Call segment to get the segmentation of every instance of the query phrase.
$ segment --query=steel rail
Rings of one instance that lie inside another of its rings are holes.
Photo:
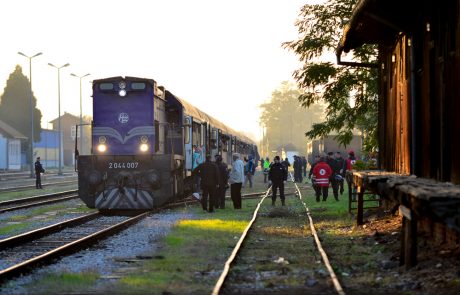
[[[258,210],[259,210],[261,205],[264,200],[268,195],[272,187],[270,186],[261,200],[254,211],[253,216],[249,223],[243,232],[241,236],[231,254],[227,261],[225,263],[223,271],[220,276],[211,294],[214,295],[218,295],[228,275],[231,265],[239,252],[243,242],[246,238],[247,234],[255,221],[257,217]]]
[[[43,254],[0,271],[0,284],[9,279],[24,273],[39,265],[44,264],[62,256],[76,252],[84,247],[88,246],[106,237],[114,234],[120,231],[126,227],[137,222],[152,212],[151,211],[145,212],[102,230],[72,242],[66,244]]]
[[[32,201],[43,200],[60,196],[75,193],[79,190],[67,190],[69,191],[64,191],[56,193],[34,196],[8,200],[0,202],[0,206],[7,206],[13,204],[19,204],[26,203]]]
[[[343,289],[331,265],[327,255],[325,251],[322,246],[314,226],[313,220],[310,214],[310,210],[302,199],[302,195],[297,185],[294,181],[292,181],[294,184],[296,188],[298,196],[303,205],[306,210],[309,221],[310,227],[312,234],[314,237],[317,247],[320,253],[324,263],[328,271],[336,291],[339,295],[344,295],[346,294]],[[292,174],[290,173],[291,181],[292,179]]]
[[[0,213],[22,209],[27,208],[44,205],[65,201],[78,198],[78,195],[74,195],[70,196],[58,198],[48,199],[49,200],[35,202],[11,207],[4,208],[0,209]]]

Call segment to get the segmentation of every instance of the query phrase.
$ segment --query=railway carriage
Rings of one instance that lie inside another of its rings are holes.
[[[184,195],[191,183],[192,157],[194,146],[200,146],[203,159],[207,155],[222,155],[224,161],[230,165],[232,153],[239,152],[243,157],[252,154],[254,158],[258,158],[257,147],[249,138],[237,132],[160,86],[152,79],[129,77],[113,77],[93,81],[93,113],[91,155],[78,155],[77,165],[79,185],[79,195],[88,207],[104,210],[123,209],[148,210]]]

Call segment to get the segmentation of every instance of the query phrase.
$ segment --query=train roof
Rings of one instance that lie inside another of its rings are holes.
[[[224,133],[232,135],[237,137],[241,140],[247,143],[254,144],[254,141],[242,133],[235,130],[226,125],[208,114],[202,111],[185,100],[171,93],[170,91],[166,90],[167,93],[177,99],[182,105],[186,113],[191,116],[203,122],[207,122],[211,124],[215,128],[217,128],[224,132]]]
[[[194,118],[203,122],[207,122],[211,124],[214,128],[218,128],[225,133],[235,136],[246,143],[251,144],[255,144],[255,142],[247,136],[240,132],[236,131],[213,117],[202,111],[185,100],[171,93],[170,91],[166,90],[167,95],[173,96],[184,108],[186,113]],[[157,88],[157,82],[153,79],[134,77],[126,76],[124,77],[120,76],[108,77],[110,78],[97,79],[93,80],[93,85],[97,83],[106,82],[111,82],[123,80],[148,82],[150,84],[155,88]]]
[[[138,81],[147,82],[153,86],[156,87],[157,83],[156,81],[152,79],[135,77],[128,76],[122,77],[124,76],[116,76],[112,77],[100,79],[97,79],[93,80],[93,86],[95,83],[106,82],[111,82],[125,80],[134,81]]]

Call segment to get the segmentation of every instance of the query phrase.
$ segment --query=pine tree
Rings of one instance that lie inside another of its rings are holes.
[[[22,72],[21,66],[17,65],[14,71],[10,75],[7,81],[6,86],[0,100],[0,119],[21,133],[29,138],[31,133],[30,126],[30,84],[29,80]],[[37,100],[35,96],[32,96],[32,101],[34,116],[34,142],[40,141],[41,120],[42,114],[40,110],[36,108]],[[23,145],[26,149],[29,145],[28,141],[27,145]]]
[[[280,87],[273,91],[270,101],[260,105],[262,111],[259,120],[266,128],[266,137],[271,139],[268,147],[269,151],[276,149],[280,146],[292,145],[297,151],[304,151],[307,140],[304,135],[305,132],[310,131],[313,124],[318,123],[323,121],[323,105],[317,104],[308,109],[302,108],[298,99],[301,94],[300,90],[287,80],[281,83]]]

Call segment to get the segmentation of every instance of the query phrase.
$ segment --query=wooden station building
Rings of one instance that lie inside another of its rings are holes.
[[[420,224],[429,224],[428,228],[434,236],[441,235],[444,242],[449,241],[458,247],[460,243],[460,170],[460,0],[436,0],[359,0],[356,5],[351,17],[345,28],[336,52],[338,63],[347,66],[355,66],[376,67],[379,72],[379,125],[380,159],[381,171],[350,175],[351,179],[362,195],[365,189],[372,190],[385,198],[391,199],[400,205],[399,208],[403,215],[403,230],[401,260],[407,265],[412,266],[416,260],[417,230],[421,231]],[[378,49],[378,61],[372,64],[364,64],[342,61],[343,54],[366,44],[376,45]]]

